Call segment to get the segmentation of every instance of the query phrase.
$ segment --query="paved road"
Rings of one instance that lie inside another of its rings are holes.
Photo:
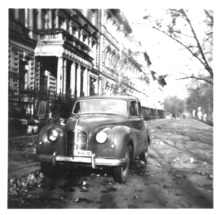
[[[9,183],[9,208],[213,208],[213,129],[212,127],[194,119],[188,119],[174,120],[162,119],[148,122],[150,127],[152,142],[150,149],[148,165],[143,164],[138,158],[133,164],[130,171],[130,175],[126,184],[119,184],[114,182],[109,171],[104,169],[93,171],[87,168],[83,169],[64,169],[61,176],[53,180],[45,178],[40,171],[25,176],[18,179],[11,180]]]

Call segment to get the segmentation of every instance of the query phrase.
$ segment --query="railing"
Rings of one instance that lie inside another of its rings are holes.
[[[76,47],[81,51],[88,53],[90,50],[89,46],[82,42],[73,35],[70,34],[66,31],[62,29],[42,29],[44,30],[39,30],[39,41],[42,42],[52,42],[54,43],[56,41],[65,41],[65,42],[70,44],[71,45],[75,44],[73,45]]]

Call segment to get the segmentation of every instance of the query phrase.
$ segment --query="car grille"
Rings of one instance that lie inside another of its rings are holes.
[[[87,150],[87,133],[84,131],[77,131],[77,132],[75,136],[75,131],[73,130],[71,130],[67,132],[67,155],[69,156],[73,156],[73,152],[75,147],[75,150]]]

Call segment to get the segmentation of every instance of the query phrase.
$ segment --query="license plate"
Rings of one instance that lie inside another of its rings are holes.
[[[74,155],[77,156],[90,157],[91,157],[92,154],[91,151],[83,150],[74,150]]]

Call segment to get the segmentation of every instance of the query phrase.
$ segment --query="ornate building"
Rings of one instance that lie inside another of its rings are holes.
[[[129,45],[131,42],[128,36],[132,31],[131,27],[121,11],[117,9],[88,9],[84,10],[76,9],[9,9],[9,117],[32,118],[37,116],[39,118],[50,117],[59,106],[59,112],[63,117],[70,112],[68,109],[77,97],[98,94],[121,94],[132,95],[140,98],[143,104],[147,105],[149,81],[149,67],[144,67],[138,63],[138,59],[133,55]],[[62,103],[66,104],[62,107],[69,107],[65,109],[60,108]]]
[[[102,51],[101,55],[102,59],[101,64],[101,68],[100,70],[102,73],[104,89],[104,93],[117,94],[117,93],[137,96],[137,97],[141,98],[142,94],[144,95],[144,91],[140,91],[140,86],[144,86],[148,85],[149,81],[145,74],[146,79],[144,81],[140,78],[145,72],[142,68],[138,61],[134,58],[130,49],[130,43],[132,43],[128,36],[132,31],[131,27],[121,11],[117,9],[109,9],[105,10],[102,10],[101,19],[102,19],[101,32],[101,43]]]
[[[58,98],[64,99],[68,98],[73,99],[80,96],[92,95],[98,92],[98,88],[99,40],[99,10],[87,10],[87,11],[72,9],[9,9],[9,94],[10,96],[9,101],[11,109],[8,114],[14,115],[18,114],[24,116],[28,109],[31,115],[35,114],[42,115],[49,114],[52,102]]]

